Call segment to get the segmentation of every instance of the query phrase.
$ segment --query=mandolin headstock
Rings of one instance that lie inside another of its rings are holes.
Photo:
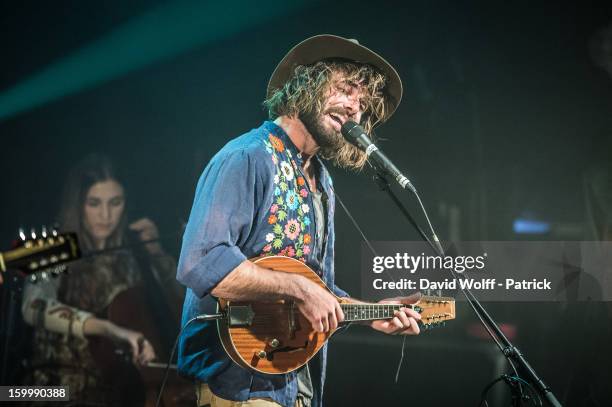
[[[48,230],[44,226],[39,233],[33,230],[28,235],[20,229],[19,238],[14,249],[0,254],[0,270],[5,272],[8,268],[19,270],[22,274],[27,275],[32,282],[46,279],[60,274],[66,271],[66,263],[81,258],[81,253],[76,233],[59,233],[56,229]]]
[[[448,297],[422,296],[418,302],[412,305],[413,309],[421,314],[421,324],[426,329],[438,326],[444,324],[445,321],[455,319],[455,302],[454,298]]]

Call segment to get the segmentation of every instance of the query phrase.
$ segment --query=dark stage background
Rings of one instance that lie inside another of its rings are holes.
[[[403,102],[390,122],[378,130],[381,146],[418,187],[441,237],[468,240],[589,240],[602,238],[600,224],[612,207],[608,199],[612,124],[612,76],[599,65],[606,42],[596,34],[612,23],[612,7],[609,2],[457,2],[453,1],[353,2],[178,2],[109,0],[104,2],[17,2],[0,5],[0,133],[2,137],[2,203],[0,237],[6,249],[19,227],[53,223],[64,178],[73,163],[88,152],[107,152],[128,173],[130,214],[133,220],[146,215],[158,223],[170,249],[178,252],[182,224],[187,220],[197,178],[213,154],[231,138],[257,126],[266,118],[261,105],[270,73],[289,47],[311,35],[325,32],[358,39],[388,59],[399,71],[405,90]],[[489,342],[468,333],[476,318],[463,307],[449,327],[407,340],[407,355],[398,384],[393,383],[402,341],[357,327],[331,341],[326,397],[327,405],[477,405],[481,389],[505,368]],[[504,304],[491,304],[495,317],[515,327],[517,343],[566,406],[612,406],[610,388],[609,312],[604,304]],[[372,240],[410,240],[418,238],[406,222],[393,220],[398,212],[370,180],[368,171],[357,174],[332,169],[337,190]],[[343,212],[337,208],[337,282],[358,297],[360,238]],[[540,236],[516,234],[512,223],[519,218],[548,222],[550,230]],[[607,58],[612,58],[612,40],[608,40]],[[499,406],[506,390],[502,389],[495,404]],[[413,200],[406,199],[408,206],[418,212]]]

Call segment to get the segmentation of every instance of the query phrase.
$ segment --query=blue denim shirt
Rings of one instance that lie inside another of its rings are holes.
[[[262,255],[278,254],[296,258],[306,263],[319,273],[326,284],[339,296],[349,296],[334,285],[334,216],[335,202],[331,178],[322,162],[317,157],[319,172],[316,179],[327,197],[327,231],[323,247],[316,247],[316,230],[311,192],[302,171],[302,157],[286,133],[273,122],[266,122],[261,126],[231,141],[214,156],[199,179],[189,220],[185,231],[176,279],[188,287],[183,310],[183,324],[196,315],[215,312],[217,300],[209,293],[225,276],[246,259]],[[180,339],[178,363],[180,374],[208,384],[215,394],[225,399],[243,401],[252,398],[269,398],[284,406],[294,406],[297,394],[296,372],[283,375],[266,375],[239,367],[225,353],[218,337],[215,322],[195,322],[186,328]],[[321,405],[326,362],[326,345],[320,351],[320,374],[312,376],[320,378],[320,383],[313,383],[320,391],[313,400],[313,406]]]

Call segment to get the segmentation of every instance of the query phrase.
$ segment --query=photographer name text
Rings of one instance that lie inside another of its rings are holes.
[[[481,290],[493,290],[499,288],[507,290],[552,290],[551,281],[545,278],[540,280],[536,279],[526,280],[518,280],[507,278],[501,281],[494,278],[473,279],[475,278],[445,279],[442,281],[435,281],[424,278],[413,280],[404,278],[394,281],[388,281],[378,278],[373,280],[373,288],[376,290],[454,290],[458,289]]]

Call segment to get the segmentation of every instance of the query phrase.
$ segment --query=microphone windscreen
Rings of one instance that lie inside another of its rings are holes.
[[[352,143],[354,143],[359,136],[364,133],[363,128],[353,121],[346,121],[341,128],[341,133],[346,139]]]

